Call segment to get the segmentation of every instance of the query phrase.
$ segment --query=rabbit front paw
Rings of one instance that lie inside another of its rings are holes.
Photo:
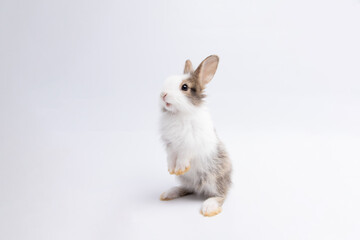
[[[176,176],[182,175],[189,171],[190,169],[190,163],[186,163],[184,164],[177,164],[177,165],[173,173],[173,174],[178,175]]]
[[[171,168],[169,168],[168,171],[171,175],[174,174],[175,174],[175,170]]]

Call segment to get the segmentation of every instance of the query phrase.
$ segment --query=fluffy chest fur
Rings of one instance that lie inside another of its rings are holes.
[[[208,159],[216,152],[216,146],[218,141],[211,118],[206,108],[200,108],[195,112],[184,114],[175,114],[164,112],[161,119],[161,131],[162,139],[167,146],[173,152],[182,154],[190,157],[194,167],[205,167],[204,164],[206,164]]]

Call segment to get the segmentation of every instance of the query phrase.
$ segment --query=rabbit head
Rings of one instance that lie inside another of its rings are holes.
[[[185,62],[184,74],[177,76],[172,76],[166,79],[160,96],[160,103],[163,111],[168,112],[174,113],[181,112],[190,112],[202,104],[205,97],[204,90],[206,86],[212,79],[216,71],[218,65],[219,59],[217,55],[211,55],[202,61],[196,70],[194,71],[190,59]]]

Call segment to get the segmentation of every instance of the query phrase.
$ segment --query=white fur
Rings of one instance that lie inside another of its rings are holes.
[[[180,87],[181,82],[189,76],[190,75],[183,74],[185,75],[176,76],[172,76],[166,79],[164,84],[163,87],[161,95],[161,106],[165,108],[166,110],[174,113],[179,112],[189,112],[193,110],[194,106],[190,104],[186,96],[181,92]],[[165,93],[166,94],[168,95],[165,97],[165,101],[162,99]],[[170,107],[166,106],[166,103],[170,103],[171,105]]]
[[[214,212],[219,211],[220,206],[218,200],[217,202],[216,198],[208,198],[203,204],[201,208],[201,212],[206,215],[206,214],[210,214]]]
[[[181,90],[180,84],[187,75],[169,77],[165,82],[160,98],[161,106],[167,110],[162,113],[160,130],[162,139],[165,143],[168,156],[168,166],[169,170],[174,170],[183,169],[187,166],[191,166],[189,171],[179,177],[185,187],[198,192],[213,194],[217,192],[215,182],[209,182],[200,189],[196,189],[199,176],[203,173],[209,172],[213,165],[213,161],[217,146],[219,140],[216,135],[210,115],[206,107],[202,105],[198,106],[194,106]],[[166,102],[171,104],[170,108],[166,106]],[[162,98],[166,94],[165,100]]]
[[[203,215],[210,215],[217,212],[221,211],[221,207],[217,199],[213,197],[214,198],[210,198],[205,201],[202,206],[201,211]]]

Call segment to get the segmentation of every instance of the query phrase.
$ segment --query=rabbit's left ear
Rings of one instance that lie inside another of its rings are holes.
[[[204,59],[195,71],[195,75],[196,75],[201,87],[205,89],[205,85],[209,83],[212,79],[216,72],[219,61],[219,57],[215,55],[210,55],[212,56],[208,56],[205,60]]]
[[[194,72],[192,64],[190,60],[186,60],[184,70],[184,74],[194,73],[192,72]]]

